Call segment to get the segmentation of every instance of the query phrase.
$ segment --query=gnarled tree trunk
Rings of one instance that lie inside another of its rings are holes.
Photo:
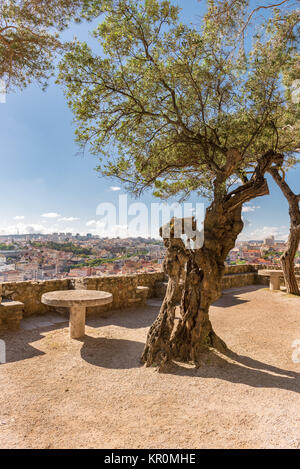
[[[242,231],[243,225],[240,207],[228,212],[219,204],[213,204],[207,212],[204,223],[204,237],[205,241],[203,247],[191,253],[186,269],[185,286],[181,306],[181,318],[172,340],[172,351],[175,358],[184,361],[191,361],[197,364],[201,360],[201,356],[204,351],[211,347],[224,352],[227,346],[215,333],[209,319],[209,306],[222,295],[222,280],[225,269],[224,263],[229,252],[234,246],[238,234]]]
[[[210,348],[214,348],[222,352],[226,350],[226,345],[215,333],[209,318],[209,308],[222,294],[222,280],[225,270],[224,263],[229,252],[234,247],[235,242],[243,227],[242,214],[242,204],[256,197],[265,195],[269,193],[267,183],[263,176],[273,162],[277,160],[281,161],[283,156],[271,151],[262,156],[250,181],[245,182],[242,186],[228,194],[224,193],[224,181],[227,177],[226,173],[215,181],[215,199],[206,213],[204,224],[204,245],[200,248],[192,249],[187,248],[181,239],[174,236],[174,218],[171,222],[170,236],[163,239],[167,250],[164,269],[169,276],[167,292],[157,319],[150,328],[142,358],[142,360],[147,366],[156,365],[160,368],[171,359],[199,364],[201,360],[202,353]],[[183,271],[184,273],[184,285],[180,308],[181,317],[176,327],[175,321],[176,291]],[[224,167],[230,169],[230,165]]]
[[[300,240],[300,213],[299,206],[300,196],[294,194],[279,172],[277,168],[271,168],[270,172],[275,181],[281,189],[289,204],[290,226],[290,230],[286,249],[281,258],[281,264],[283,271],[285,283],[287,289],[287,293],[296,295],[300,295],[300,293],[295,272],[295,258],[298,248]]]
[[[300,224],[295,227],[291,225],[289,235],[287,246],[286,250],[281,257],[281,265],[283,270],[284,278],[288,294],[300,295],[297,279],[295,273],[295,256],[297,252],[300,240]]]
[[[165,238],[164,243],[167,251],[163,267],[169,279],[166,294],[158,316],[152,325],[148,334],[147,342],[143,354],[142,359],[148,366],[155,364],[162,366],[172,358],[171,349],[171,339],[174,326],[175,312],[177,301],[178,286],[184,271],[184,267],[188,257],[188,254],[181,239],[171,238]]]
[[[221,214],[221,206],[213,206],[207,213],[205,221],[205,242],[202,248],[193,250],[187,248],[181,239],[174,238],[171,229],[171,237],[163,240],[168,251],[164,263],[164,269],[169,278],[167,290],[159,315],[150,329],[142,359],[148,366],[155,364],[161,367],[172,359],[183,361],[191,361],[196,364],[200,362],[202,353],[212,347],[222,352],[226,350],[226,345],[215,333],[209,318],[209,306],[220,297],[222,292],[222,280],[225,269],[224,262],[229,252],[234,246],[236,238],[243,228],[240,206],[232,212]],[[174,328],[177,289],[183,273],[184,284],[180,310],[181,317],[178,324]]]

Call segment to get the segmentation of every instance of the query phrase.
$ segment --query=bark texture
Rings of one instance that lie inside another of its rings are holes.
[[[295,273],[295,258],[298,248],[300,240],[300,212],[299,207],[300,195],[293,194],[293,192],[280,174],[277,168],[271,168],[270,173],[282,191],[287,200],[289,205],[290,227],[289,235],[286,249],[281,258],[281,264],[283,271],[285,283],[287,289],[287,293],[296,295],[300,295],[297,279]]]
[[[230,154],[221,174],[217,176],[215,181],[214,200],[206,212],[204,223],[204,242],[202,246],[191,250],[180,238],[176,237],[175,226],[179,221],[173,218],[170,223],[169,237],[163,237],[164,229],[160,229],[167,251],[163,269],[169,277],[167,292],[157,319],[150,328],[142,358],[142,360],[147,366],[156,365],[161,369],[165,364],[173,359],[178,361],[191,362],[197,365],[201,362],[202,353],[213,347],[222,352],[226,350],[226,345],[215,333],[209,318],[209,306],[222,295],[222,280],[225,270],[224,263],[229,252],[234,247],[237,237],[243,229],[242,212],[242,204],[256,197],[268,194],[268,187],[264,175],[274,161],[282,160],[282,156],[270,151],[261,157],[250,180],[245,182],[242,186],[228,194],[224,188],[226,179],[232,172],[232,165],[237,163],[238,154]],[[175,322],[176,291],[181,280],[185,282],[180,307],[180,320]],[[183,231],[188,237],[188,241],[192,239],[190,233]]]
[[[171,238],[165,238],[164,243],[167,251],[163,266],[165,272],[169,279],[166,294],[158,316],[149,331],[146,345],[143,353],[142,360],[149,366],[153,364],[157,364],[161,367],[166,363],[171,360],[171,338],[174,326],[177,290],[180,281],[183,275],[184,267],[188,258],[184,243],[181,239]]]

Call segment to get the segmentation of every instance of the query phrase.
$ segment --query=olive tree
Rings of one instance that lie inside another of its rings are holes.
[[[290,187],[285,179],[285,173],[281,174],[280,168],[272,167],[270,169],[270,173],[281,190],[287,201],[289,207],[290,227],[288,239],[286,248],[281,256],[280,260],[283,271],[286,286],[288,294],[300,295],[298,284],[295,272],[295,258],[300,242],[300,211],[299,207],[300,199],[300,194],[295,194]]]
[[[280,260],[288,293],[299,295],[299,289],[295,273],[295,256],[297,252],[300,240],[300,213],[299,206],[300,196],[294,193],[288,184],[285,177],[286,171],[282,172],[283,168],[272,167],[270,173],[282,192],[288,203],[290,220],[290,228],[288,240],[286,248]],[[300,6],[298,0],[277,0],[272,1],[260,0],[254,8],[249,8],[248,16],[246,21],[240,25],[240,38],[242,38],[241,44],[243,47],[247,36],[247,30],[257,21],[257,17],[265,11],[277,7],[277,20],[287,7],[290,11]],[[230,1],[219,0],[210,14],[214,21],[222,22],[226,21],[231,14],[231,9],[237,0],[228,0]],[[295,99],[295,104],[300,105],[300,60],[295,67],[287,70],[288,80],[286,80],[286,84],[293,88],[293,94],[292,98]],[[289,163],[287,169],[292,165],[297,164],[297,159],[293,158]]]
[[[204,218],[204,245],[189,249],[182,240],[174,235],[174,219],[171,223],[170,237],[164,237],[167,252],[164,267],[169,276],[168,289],[159,315],[150,329],[142,359],[148,365],[156,364],[160,366],[173,359],[199,363],[203,352],[211,347],[222,351],[227,347],[214,331],[209,318],[209,306],[220,296],[226,258],[243,228],[242,207],[244,203],[269,193],[265,175],[273,165],[280,167],[293,156],[299,145],[299,111],[290,98],[289,80],[299,58],[298,10],[274,12],[262,21],[259,28],[250,34],[244,48],[240,43],[240,28],[248,19],[248,2],[244,0],[233,2],[230,17],[221,22],[214,21],[216,2],[208,1],[208,9],[199,26],[181,23],[179,8],[165,0],[119,0],[105,4],[105,18],[92,33],[104,50],[99,56],[85,44],[75,41],[60,66],[59,82],[64,85],[69,104],[75,116],[77,141],[100,158],[98,171],[123,182],[128,190],[138,195],[149,187],[157,197],[188,197],[192,192],[209,197],[210,205]],[[176,287],[183,274],[184,282],[179,323],[174,326]]]

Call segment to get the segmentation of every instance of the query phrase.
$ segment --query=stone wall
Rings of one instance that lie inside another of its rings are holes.
[[[241,264],[239,265],[226,265],[225,268],[225,275],[230,274],[228,275],[236,274],[253,273],[251,272],[257,273],[258,267],[258,265],[245,264]]]
[[[41,303],[41,298],[44,293],[57,290],[81,289],[96,290],[102,290],[112,293],[113,297],[113,304],[95,308],[88,308],[87,313],[92,314],[104,312],[113,309],[119,309],[126,308],[135,304],[139,304],[140,300],[137,294],[137,286],[145,286],[149,287],[149,297],[155,296],[156,284],[164,280],[164,272],[159,273],[153,273],[119,276],[88,277],[57,280],[17,282],[10,283],[8,282],[0,284],[0,294],[2,292],[2,297],[7,300],[19,301],[24,303],[24,317],[36,315],[42,315],[50,311],[50,307],[46,306]]]
[[[242,273],[227,274],[223,277],[222,282],[222,288],[224,289],[228,289],[232,288],[239,287],[256,284],[258,283],[258,279],[257,272],[244,272]]]
[[[164,277],[165,277],[163,272],[159,273],[153,273],[129,275],[94,277],[88,277],[70,280],[70,288],[78,289],[97,290],[101,290],[109,292],[113,294],[113,300],[112,304],[98,307],[88,308],[87,311],[87,315],[99,314],[112,309],[121,309],[140,304],[140,299],[137,293],[137,286],[145,286],[149,287],[149,297],[155,296],[156,286],[157,283],[163,281]]]
[[[36,281],[14,282],[12,283],[8,282],[2,283],[2,297],[6,300],[18,301],[24,303],[24,316],[26,317],[34,315],[41,315],[50,311],[50,308],[41,303],[41,296],[45,293],[57,290],[66,290],[70,289],[70,282],[67,278],[62,280]]]
[[[52,309],[41,303],[41,297],[43,293],[58,290],[81,289],[103,290],[112,293],[113,297],[113,302],[111,305],[88,309],[88,314],[102,313],[111,309],[121,309],[140,304],[137,292],[137,286],[145,286],[149,287],[149,297],[161,297],[166,285],[164,272],[159,273],[150,273],[122,276],[89,277],[59,280],[18,282],[0,284],[0,296],[5,300],[18,301],[24,303],[24,316],[43,315]],[[245,286],[258,283],[267,285],[269,281],[268,277],[261,277],[257,275],[257,269],[270,268],[259,265],[237,265],[235,266],[226,266],[226,270],[223,282],[223,289]],[[296,269],[300,274],[300,268]]]
[[[159,273],[155,273],[147,274],[149,273],[141,274],[137,274],[138,280],[138,285],[143,286],[145,286],[149,287],[149,297],[156,297],[157,295],[157,288],[158,284],[165,281],[165,276],[164,272],[157,272]]]
[[[78,279],[70,279],[70,287],[75,289],[92,290],[103,290],[113,294],[113,300],[112,304],[98,307],[88,308],[86,313],[89,315],[106,311],[113,309],[122,309],[131,305],[136,297],[137,280],[135,275],[127,275],[129,276],[86,277]]]

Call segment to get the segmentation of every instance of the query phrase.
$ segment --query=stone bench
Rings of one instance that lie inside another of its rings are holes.
[[[168,282],[166,281],[164,282],[157,282],[156,287],[155,293],[155,297],[162,299],[165,297],[168,285]],[[176,295],[176,299],[175,297],[177,303],[180,303],[182,294],[183,288],[184,285],[182,281],[180,281],[177,287]]]
[[[150,291],[149,287],[145,286],[138,286],[135,291],[135,297],[133,298],[129,298],[127,303],[138,306],[142,306],[146,304],[147,299],[149,295],[149,291]]]
[[[138,286],[136,289],[136,294],[138,301],[139,299],[139,304],[144,305],[146,304],[147,299],[149,295],[149,287],[145,286]]]
[[[258,275],[262,277],[269,277],[270,279],[269,286],[270,290],[280,290],[281,283],[281,279],[285,278],[284,277],[283,272],[282,270],[268,269],[262,269],[258,271]],[[296,275],[296,279],[298,280],[300,279],[300,275]]]
[[[158,282],[156,283],[155,296],[158,298],[163,299],[165,296],[167,290],[168,282],[166,281],[162,282]]]
[[[23,317],[24,304],[22,302],[6,300],[4,299],[0,305],[0,331],[12,330],[13,331],[20,329],[20,323]]]

